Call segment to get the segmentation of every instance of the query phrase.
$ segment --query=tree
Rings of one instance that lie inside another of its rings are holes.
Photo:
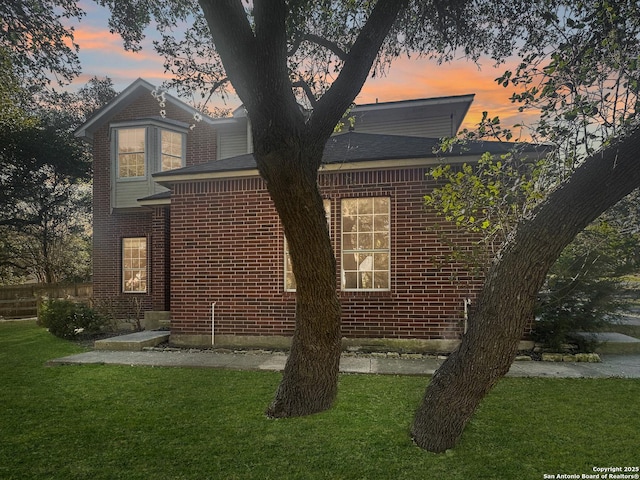
[[[640,20],[636,1],[569,3],[558,9],[546,9],[537,33],[525,42],[520,53],[523,60],[514,81],[525,85],[524,92],[513,97],[514,101],[523,103],[523,108],[539,106],[544,114],[536,132],[556,143],[558,174],[566,179],[521,220],[493,260],[461,344],[436,373],[427,389],[412,426],[412,436],[418,445],[430,451],[441,452],[454,447],[481,399],[509,369],[528,318],[532,314],[538,292],[548,271],[563,250],[582,229],[640,185],[640,171],[637,167],[637,153],[640,146],[640,128],[638,124],[638,71],[637,58],[640,51]],[[507,86],[514,78],[510,71],[498,80]]]
[[[86,279],[90,273],[89,251],[90,221],[90,185],[91,167],[87,147],[73,135],[74,129],[84,121],[85,115],[115,95],[110,80],[93,79],[77,93],[65,93],[45,92],[35,97],[26,94],[10,61],[7,57],[2,64],[2,75],[6,82],[0,93],[0,100],[4,107],[0,116],[0,140],[2,147],[0,154],[0,247],[0,264],[3,282],[14,281],[30,275],[45,283],[63,280]]]

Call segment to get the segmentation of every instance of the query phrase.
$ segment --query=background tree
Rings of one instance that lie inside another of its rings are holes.
[[[75,0],[13,0],[0,3],[0,49],[7,53],[16,75],[22,85],[28,86],[30,92],[38,92],[44,87],[50,85],[52,77],[60,84],[69,82],[80,72],[80,63],[77,56],[78,46],[74,40],[73,29],[64,25],[66,19],[80,19],[84,14]]]
[[[19,281],[30,277],[46,283],[65,280],[86,280],[90,275],[90,189],[91,165],[87,147],[73,135],[73,131],[85,120],[86,115],[105,103],[115,95],[111,81],[93,79],[77,93],[57,94],[53,91],[26,89],[22,84],[22,71],[16,72],[10,56],[4,55],[2,65],[3,85],[0,89],[0,101],[3,106],[0,116],[0,170],[0,274],[0,282],[6,283]]]

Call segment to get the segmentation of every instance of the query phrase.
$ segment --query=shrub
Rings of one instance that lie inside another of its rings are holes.
[[[593,224],[580,234],[573,241],[563,252],[548,274],[543,290],[540,292],[533,335],[534,339],[550,349],[560,350],[563,344],[574,344],[580,352],[591,352],[598,344],[587,337],[572,335],[577,332],[594,332],[600,330],[602,326],[616,319],[618,312],[625,307],[625,302],[621,295],[622,287],[622,276],[637,267],[637,256],[638,242],[637,237],[623,234],[609,223],[602,220]]]
[[[50,299],[42,302],[38,310],[38,323],[49,330],[52,334],[58,337],[68,339],[73,338],[80,333],[94,333],[100,331],[102,327],[105,323],[105,319],[86,304],[74,302],[70,300],[62,300]]]

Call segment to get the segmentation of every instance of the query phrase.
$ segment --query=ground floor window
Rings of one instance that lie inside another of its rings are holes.
[[[361,198],[343,199],[341,204],[342,224],[342,270],[341,274],[343,290],[390,290],[390,199],[386,197],[373,197],[371,198]]]
[[[122,238],[122,270],[123,292],[128,293],[142,293],[147,292],[147,241],[146,237],[136,237],[132,238]]]

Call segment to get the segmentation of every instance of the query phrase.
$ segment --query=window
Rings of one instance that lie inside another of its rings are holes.
[[[160,121],[152,119],[126,121],[111,124],[111,149],[112,157],[111,182],[111,208],[127,209],[140,207],[138,199],[166,191],[167,188],[157,183],[151,176],[155,173],[180,168],[186,166],[186,147],[188,126],[175,121]]]
[[[118,178],[145,177],[145,144],[146,128],[127,128],[118,130],[118,148],[117,152],[118,170]]]
[[[390,198],[357,198],[357,199],[342,199],[342,289],[347,290],[388,290],[390,286]]]
[[[143,293],[147,291],[147,240],[144,236],[134,238],[124,238],[122,241],[122,254],[123,264],[122,268],[123,288],[123,292],[128,293]]]
[[[292,268],[287,241],[285,236],[284,248],[285,252],[284,258],[285,264],[285,291],[296,291],[296,283]],[[323,202],[327,223],[330,232],[331,230],[330,214],[331,210],[331,201],[328,199],[324,199]]]
[[[161,130],[161,171],[165,171],[183,167],[183,134],[167,130]]]

